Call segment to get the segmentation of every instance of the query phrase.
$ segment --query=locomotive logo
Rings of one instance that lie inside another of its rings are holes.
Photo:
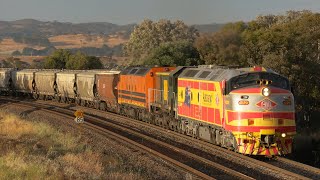
[[[276,103],[268,99],[264,99],[260,101],[256,104],[256,105],[261,108],[265,110],[269,110],[273,108],[277,105]]]
[[[191,91],[190,87],[187,86],[185,90],[185,102],[184,103],[188,106],[190,106],[191,96]]]

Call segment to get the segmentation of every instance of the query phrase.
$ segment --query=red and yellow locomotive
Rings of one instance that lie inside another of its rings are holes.
[[[289,154],[292,150],[292,140],[296,130],[295,123],[294,100],[290,89],[289,80],[272,71],[261,67],[234,69],[212,66],[200,66],[197,68],[187,68],[183,70],[177,79],[177,91],[168,93],[176,93],[176,117],[178,117],[179,130],[186,134],[229,148],[233,149],[239,153],[257,155],[264,155],[268,156]]]

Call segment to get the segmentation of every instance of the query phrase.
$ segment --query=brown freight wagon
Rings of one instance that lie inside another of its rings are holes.
[[[99,96],[100,100],[100,109],[102,110],[106,110],[114,112],[119,112],[118,102],[118,92],[117,87],[119,80],[120,75],[120,71],[110,71],[109,73],[101,74],[96,74],[96,78],[97,92]]]
[[[115,104],[117,101],[117,95],[114,91],[118,80],[119,71],[91,70],[89,71],[84,71],[76,75],[76,80],[77,98],[76,102],[83,106],[87,106],[94,107],[98,109],[109,110],[114,110],[118,106]]]

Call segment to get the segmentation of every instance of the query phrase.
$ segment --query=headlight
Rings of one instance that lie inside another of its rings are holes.
[[[285,138],[286,137],[286,133],[282,133],[281,136],[281,137]]]
[[[269,96],[271,93],[270,89],[268,88],[263,88],[262,91],[263,96]]]

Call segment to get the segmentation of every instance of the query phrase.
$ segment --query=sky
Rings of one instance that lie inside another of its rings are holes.
[[[108,22],[121,25],[133,23],[138,23],[147,18],[156,21],[160,19],[181,20],[188,24],[199,24],[222,23],[240,21],[249,21],[255,19],[256,16],[261,15],[273,14],[277,15],[282,14],[289,10],[310,10],[314,12],[320,12],[320,0],[0,0],[0,20],[5,21],[10,21],[30,18],[43,21],[54,21],[78,23],[85,22]]]

